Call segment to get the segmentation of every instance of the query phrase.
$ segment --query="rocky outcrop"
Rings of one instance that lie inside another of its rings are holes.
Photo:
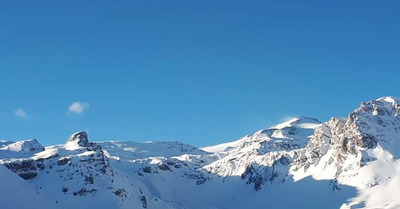
[[[302,153],[298,157],[294,159],[295,162],[291,169],[295,171],[302,168],[305,170],[318,165],[324,156],[328,159],[324,164],[325,167],[330,167],[337,171],[334,177],[338,178],[342,175],[353,175],[357,167],[362,167],[368,158],[362,151],[368,149],[374,149],[377,145],[384,146],[389,151],[395,147],[390,144],[395,143],[400,135],[400,108],[398,99],[391,97],[384,97],[379,99],[361,103],[361,106],[348,115],[348,119],[337,118],[333,118],[316,129],[314,134]],[[396,156],[396,150],[392,150],[392,154]],[[349,160],[353,161],[350,163],[344,163]]]
[[[253,164],[249,165],[241,176],[241,178],[247,180],[245,184],[254,184],[254,189],[257,191],[261,189],[263,185],[265,185],[274,181],[285,182],[288,172],[288,166],[292,159],[287,156],[283,155],[276,158],[273,163],[269,166],[261,166],[257,164]]]
[[[29,160],[31,159],[27,160],[19,160],[11,162],[5,164],[6,167],[12,171],[17,174],[22,178],[26,180],[35,178],[37,175],[37,171],[36,162],[33,160]]]
[[[90,142],[89,143],[88,134],[84,131],[80,131],[82,132],[77,132],[71,135],[67,141],[65,146],[73,149],[80,148],[85,148],[88,150],[100,150],[101,148],[101,146],[96,143]]]
[[[71,135],[67,141],[67,143],[75,143],[83,147],[87,147],[91,144],[89,142],[87,133],[84,131],[80,131],[82,132],[78,132]]]

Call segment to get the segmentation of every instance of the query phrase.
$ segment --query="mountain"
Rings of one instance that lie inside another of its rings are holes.
[[[243,137],[235,141],[218,145],[199,148],[180,142],[149,142],[141,143],[126,141],[90,142],[87,132],[78,132],[71,135],[64,144],[44,147],[35,139],[15,142],[0,141],[0,170],[0,208],[26,208],[28,204],[35,208],[116,208],[126,209],[139,208],[204,209],[285,208],[340,208],[344,209],[365,208],[400,208],[400,200],[397,195],[400,191],[400,99],[392,97],[385,97],[363,103],[346,118],[335,118],[323,123],[316,119],[302,116]]]

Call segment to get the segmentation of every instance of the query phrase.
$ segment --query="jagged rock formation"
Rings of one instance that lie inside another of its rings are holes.
[[[78,132],[71,135],[67,141],[65,147],[67,147],[67,149],[74,149],[82,147],[84,147],[88,149],[101,149],[101,148],[98,144],[91,142],[89,142],[87,133],[84,131],[80,131],[82,132]]]
[[[86,132],[82,131],[80,132],[79,132],[72,134],[68,140],[67,139],[67,143],[75,143],[81,146],[86,147],[90,144],[89,143],[88,137]]]
[[[386,97],[371,101],[365,103],[363,102],[360,107],[350,114],[347,119],[337,118],[333,118],[316,129],[313,136],[303,152],[304,156],[301,155],[295,160],[300,163],[292,169],[296,170],[303,167],[305,171],[311,166],[317,166],[324,156],[328,159],[324,164],[325,168],[330,166],[335,170],[334,177],[337,178],[342,174],[347,173],[346,175],[355,175],[356,169],[361,167],[373,159],[364,151],[370,149],[374,149],[379,145],[390,151],[391,154],[398,156],[395,147],[398,147],[399,143],[400,130],[399,101],[395,98]],[[346,163],[349,159],[353,163]]]

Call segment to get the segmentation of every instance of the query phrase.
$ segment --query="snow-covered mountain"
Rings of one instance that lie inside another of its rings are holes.
[[[81,208],[147,208],[200,209],[289,208],[400,208],[400,160],[400,100],[392,97],[386,97],[363,103],[346,118],[334,118],[324,123],[308,117],[298,117],[228,143],[201,148],[197,148],[181,142],[153,142],[139,143],[128,141],[91,142],[86,132],[79,132],[71,135],[65,144],[43,147],[36,139],[14,142],[0,140],[0,164],[5,165],[0,167],[0,208],[60,208],[64,209]]]

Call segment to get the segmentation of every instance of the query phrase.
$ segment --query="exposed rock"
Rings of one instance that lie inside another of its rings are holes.
[[[80,131],[82,132],[78,132],[71,135],[67,141],[65,146],[69,149],[85,148],[90,151],[91,150],[101,150],[101,146],[96,143],[90,142],[89,142],[88,138],[88,134],[84,131]]]
[[[324,155],[329,154],[329,161],[327,161],[325,166],[332,166],[336,171],[336,177],[343,175],[356,175],[355,171],[355,167],[360,167],[369,162],[371,158],[362,153],[362,150],[375,148],[379,142],[379,144],[386,147],[389,151],[394,148],[389,144],[396,140],[400,132],[400,108],[399,101],[395,98],[389,97],[385,97],[379,99],[361,103],[361,106],[352,112],[347,119],[333,118],[316,129],[314,134],[305,149],[305,153],[296,157],[293,161],[297,162],[293,165],[292,170],[296,170],[302,167],[306,170],[311,166],[316,166]],[[345,163],[348,159],[355,160],[356,163]],[[393,154],[397,153],[394,150]]]
[[[5,164],[6,167],[15,173],[16,173],[21,177],[27,180],[30,179],[35,178],[37,175],[37,169],[36,164],[34,160],[23,160],[19,161],[16,161]]]
[[[83,188],[78,191],[72,193],[74,194],[72,195],[77,196],[86,196],[90,194],[93,194],[97,192],[97,189],[93,188],[91,189]]]
[[[19,173],[18,175],[22,178],[26,180],[32,179],[36,177],[37,175],[37,173],[35,172],[28,172],[24,173]]]
[[[185,176],[189,179],[191,179],[195,180],[197,185],[200,185],[205,183],[210,180],[212,179],[207,176],[202,172],[198,170],[196,170],[194,171],[189,173],[185,173],[184,176]]]
[[[151,173],[152,172],[152,168],[150,166],[146,166],[142,168],[143,172],[147,173]]]
[[[284,123],[274,126],[269,129],[259,131],[252,135],[248,135],[237,141],[237,146],[226,152],[225,156],[211,164],[204,167],[207,171],[224,177],[227,176],[238,175],[247,180],[247,183],[254,183],[256,190],[260,189],[262,184],[266,182],[270,182],[280,176],[279,181],[284,181],[289,169],[288,168],[295,155],[297,162],[301,160],[306,161],[305,157],[302,158],[296,156],[305,156],[300,151],[306,146],[310,136],[313,134],[315,128],[321,126],[318,120],[306,117],[296,117]]]
[[[167,171],[165,170],[170,170],[170,168],[168,164],[163,163],[157,166],[157,167],[162,170]]]
[[[68,162],[70,165],[71,161],[70,163],[70,158],[66,157],[62,158],[60,158],[57,163],[59,166],[66,165]]]
[[[121,189],[117,189],[117,190],[113,192],[116,196],[123,198],[127,198],[126,190],[122,188]]]
[[[143,208],[147,208],[147,200],[145,196],[143,194],[140,198],[141,202],[142,202],[142,206]]]
[[[87,147],[89,146],[89,142],[87,133],[84,131],[80,131],[82,132],[78,132],[71,135],[67,141],[67,143],[72,142],[76,143],[81,146],[83,147]]]
[[[94,184],[94,180],[93,176],[86,176],[85,179],[85,184]]]

